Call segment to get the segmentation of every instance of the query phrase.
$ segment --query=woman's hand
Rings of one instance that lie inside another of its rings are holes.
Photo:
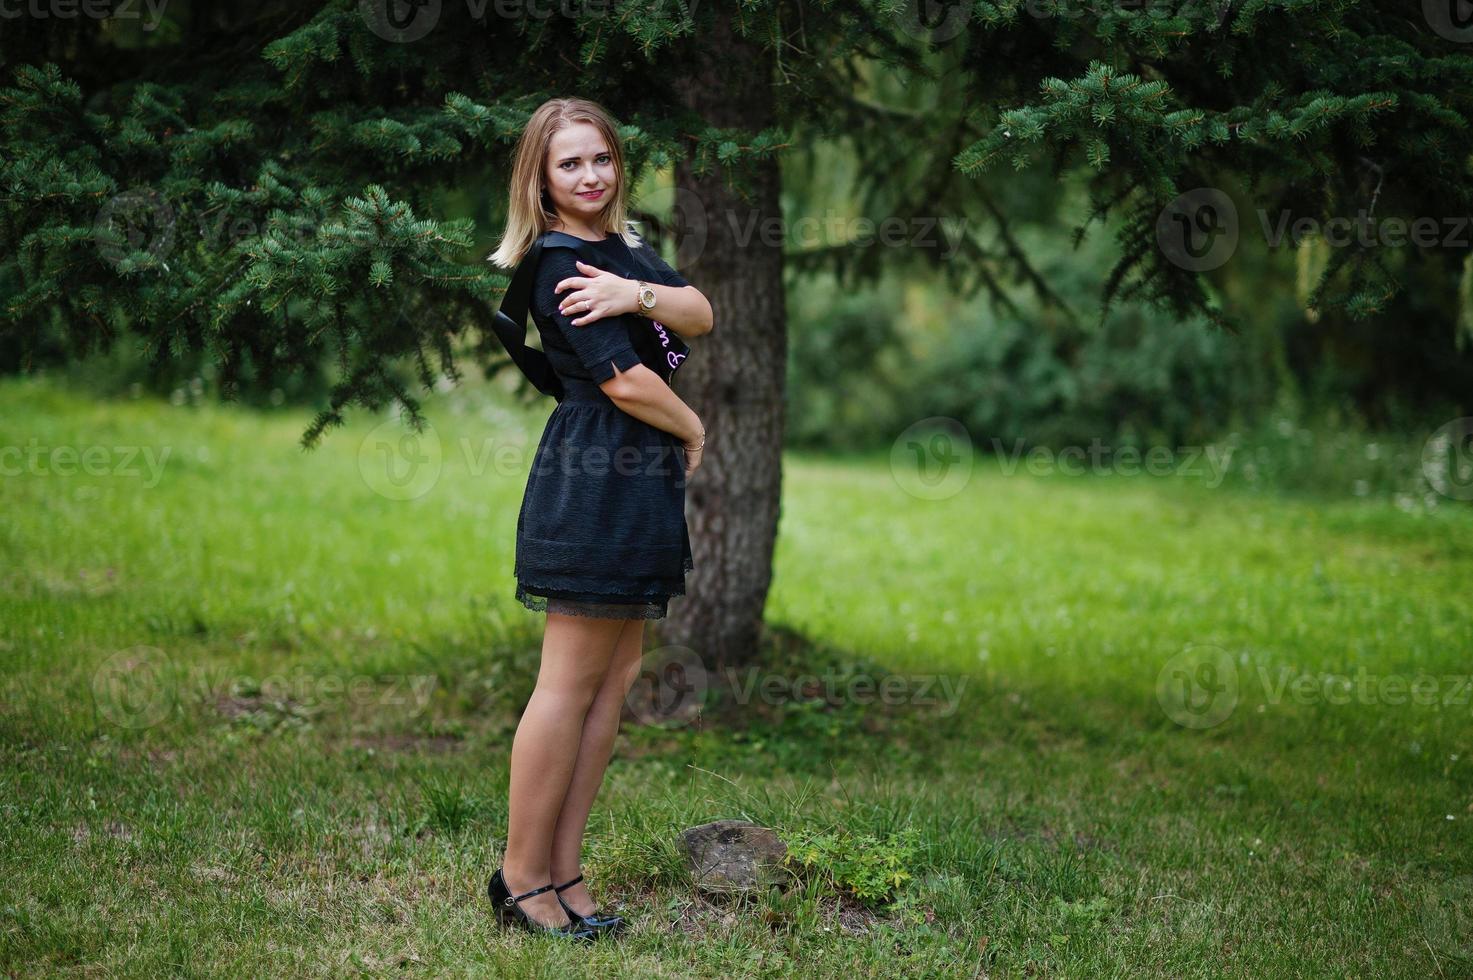
[[[701,464],[703,457],[703,449],[706,437],[704,427],[702,427],[701,434],[697,439],[682,443],[686,463],[685,476],[687,480]]]
[[[604,317],[636,312],[638,304],[635,281],[624,278],[578,260],[575,265],[584,275],[569,277],[559,282],[554,290],[555,294],[567,289],[573,290],[559,300],[559,312],[571,317],[578,317],[571,322],[576,326],[584,326]]]
[[[699,468],[703,459],[703,448],[694,448],[688,444],[683,446],[685,462],[685,479],[689,480],[690,476]]]

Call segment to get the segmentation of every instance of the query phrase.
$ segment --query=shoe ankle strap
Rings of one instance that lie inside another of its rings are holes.
[[[519,902],[524,899],[543,893],[554,888],[553,883],[531,890],[519,895],[509,897],[509,901],[514,902]]]
[[[561,885],[555,886],[554,890],[560,892],[584,880],[581,872],[577,877]]]

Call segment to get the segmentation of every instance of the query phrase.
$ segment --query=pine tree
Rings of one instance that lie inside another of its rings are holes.
[[[1092,221],[1119,215],[1120,259],[1103,300],[1143,299],[1229,323],[1213,298],[1213,270],[1193,249],[1198,232],[1213,247],[1227,202],[1250,195],[1266,212],[1319,221],[1361,212],[1448,220],[1468,213],[1470,31],[1454,18],[1367,0],[1193,0],[1117,5],[1066,0],[954,1],[923,22],[918,1],[664,0],[508,9],[494,4],[395,5],[406,21],[385,20],[382,5],[341,0],[323,4],[170,4],[162,22],[21,17],[0,33],[0,195],[0,338],[16,359],[71,358],[131,336],[165,359],[201,348],[220,364],[223,384],[299,371],[330,356],[340,371],[328,405],[302,435],[311,447],[352,408],[402,403],[413,425],[423,422],[415,392],[397,370],[406,363],[421,389],[458,372],[456,354],[503,362],[488,324],[507,280],[482,260],[504,196],[507,156],[527,114],[548,96],[578,94],[600,100],[623,122],[631,179],[670,166],[677,182],[672,221],[640,213],[657,238],[675,239],[680,269],[712,299],[718,325],[676,383],[710,432],[705,464],[689,491],[696,572],[661,635],[722,663],[746,662],[757,650],[779,514],[786,346],[785,266],[853,281],[918,268],[1008,302],[1003,283],[1020,280],[1057,302],[1011,231],[1018,214],[1047,217],[1054,201],[1019,199],[1012,184],[987,178],[998,165],[1092,175]],[[801,198],[784,214],[778,158],[803,173],[817,139],[842,139],[854,151],[854,211],[940,231],[896,249],[844,238],[807,249],[759,231],[803,214]],[[1443,239],[1427,250],[1356,244],[1333,250],[1312,300],[1363,317],[1390,309],[1408,254],[1445,264],[1454,298],[1469,248]],[[437,219],[444,194],[469,196],[493,223]]]
[[[1276,229],[1303,228],[1339,239],[1308,300],[1313,311],[1340,310],[1359,319],[1387,312],[1401,287],[1397,269],[1409,259],[1401,226],[1428,228],[1426,257],[1445,265],[1451,295],[1473,248],[1466,220],[1473,212],[1469,82],[1473,80],[1473,23],[1459,20],[1459,0],[1412,5],[1379,0],[1154,0],[1120,5],[1072,0],[977,2],[978,30],[967,35],[968,63],[988,92],[993,82],[1012,105],[977,114],[986,132],[955,158],[962,171],[978,175],[1001,162],[1020,169],[1042,163],[1092,174],[1092,208],[1085,225],[1118,213],[1120,259],[1105,290],[1104,307],[1117,298],[1154,301],[1185,317],[1204,312],[1230,325],[1211,294],[1211,269],[1225,256],[1183,254],[1181,237],[1272,235]],[[1246,214],[1234,204],[1245,197],[1252,205]]]

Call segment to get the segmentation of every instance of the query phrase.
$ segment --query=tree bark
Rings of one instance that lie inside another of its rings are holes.
[[[659,641],[691,647],[712,668],[750,663],[757,657],[780,512],[782,438],[785,413],[786,318],[783,284],[783,249],[778,164],[772,159],[746,165],[751,198],[739,197],[722,171],[698,178],[686,160],[675,166],[681,272],[709,298],[714,312],[714,332],[693,341],[689,360],[675,377],[675,388],[701,418],[708,433],[702,465],[688,483],[686,508],[695,569],[687,575],[687,595],[670,603],[670,616],[658,626]],[[684,105],[711,126],[755,132],[771,125],[775,117],[772,57],[758,42],[731,31],[732,14],[722,10],[701,46],[706,58],[693,64],[673,85]]]

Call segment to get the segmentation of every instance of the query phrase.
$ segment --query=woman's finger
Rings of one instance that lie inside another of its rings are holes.
[[[579,290],[563,298],[559,304],[559,311],[565,314],[574,311],[591,309],[593,303],[595,299],[592,294],[584,290]],[[579,305],[585,303],[589,305],[585,307]]]
[[[571,304],[568,312],[568,316],[575,317],[570,321],[575,325],[582,325],[593,322],[605,315],[603,307],[595,300],[590,299]]]

